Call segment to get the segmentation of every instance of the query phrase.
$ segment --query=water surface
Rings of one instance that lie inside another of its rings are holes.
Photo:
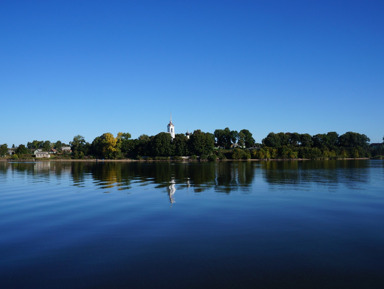
[[[0,162],[0,288],[384,288],[384,161],[358,161],[189,163],[62,163],[56,162],[12,163]]]

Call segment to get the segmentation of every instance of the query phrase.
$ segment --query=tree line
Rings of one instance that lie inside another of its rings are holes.
[[[256,143],[250,131],[245,129],[239,131],[227,129],[217,129],[212,133],[196,130],[190,134],[176,134],[174,140],[167,132],[162,132],[153,136],[143,135],[133,140],[130,133],[119,133],[115,136],[110,133],[105,133],[95,138],[92,142],[87,142],[82,135],[76,135],[68,145],[59,141],[53,143],[46,141],[40,141],[34,140],[26,145],[19,145],[14,152],[17,158],[27,158],[32,156],[34,150],[39,149],[47,152],[55,150],[56,157],[62,158],[85,159],[144,159],[178,159],[185,156],[195,159],[211,160],[222,159],[323,159],[350,158],[376,157],[380,158],[384,156],[384,139],[382,144],[369,144],[370,140],[366,135],[353,132],[348,132],[341,135],[335,132],[314,135],[294,133],[269,133],[260,143]],[[8,151],[7,144],[0,145],[0,156],[5,156]],[[61,150],[66,146],[70,146],[71,152],[65,152]]]

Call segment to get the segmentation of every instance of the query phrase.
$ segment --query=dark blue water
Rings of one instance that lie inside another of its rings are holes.
[[[384,161],[310,161],[300,162],[181,163],[12,163],[0,162],[0,288],[324,288],[384,288]]]

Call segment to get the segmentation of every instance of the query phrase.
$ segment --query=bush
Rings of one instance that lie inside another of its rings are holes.
[[[250,159],[251,157],[250,152],[248,150],[244,150],[236,148],[236,150],[235,148],[232,155],[232,159]]]
[[[170,157],[167,157],[157,156],[156,155],[155,160],[166,161],[170,160]]]
[[[212,154],[208,156],[208,161],[217,161],[217,156],[213,154]]]
[[[218,158],[221,160],[226,160],[227,159],[224,153],[220,152],[218,154]]]
[[[206,161],[208,158],[208,156],[204,154],[203,153],[200,157],[200,161]]]

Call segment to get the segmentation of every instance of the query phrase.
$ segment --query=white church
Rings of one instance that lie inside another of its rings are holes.
[[[172,141],[175,137],[175,127],[173,123],[172,122],[172,118],[171,116],[169,124],[167,126],[167,132],[171,135],[172,139]]]
[[[167,132],[171,135],[172,141],[175,137],[175,127],[173,123],[172,122],[172,115],[170,118],[170,121],[168,125],[167,126]],[[188,139],[190,138],[190,133],[188,132],[185,134]]]

